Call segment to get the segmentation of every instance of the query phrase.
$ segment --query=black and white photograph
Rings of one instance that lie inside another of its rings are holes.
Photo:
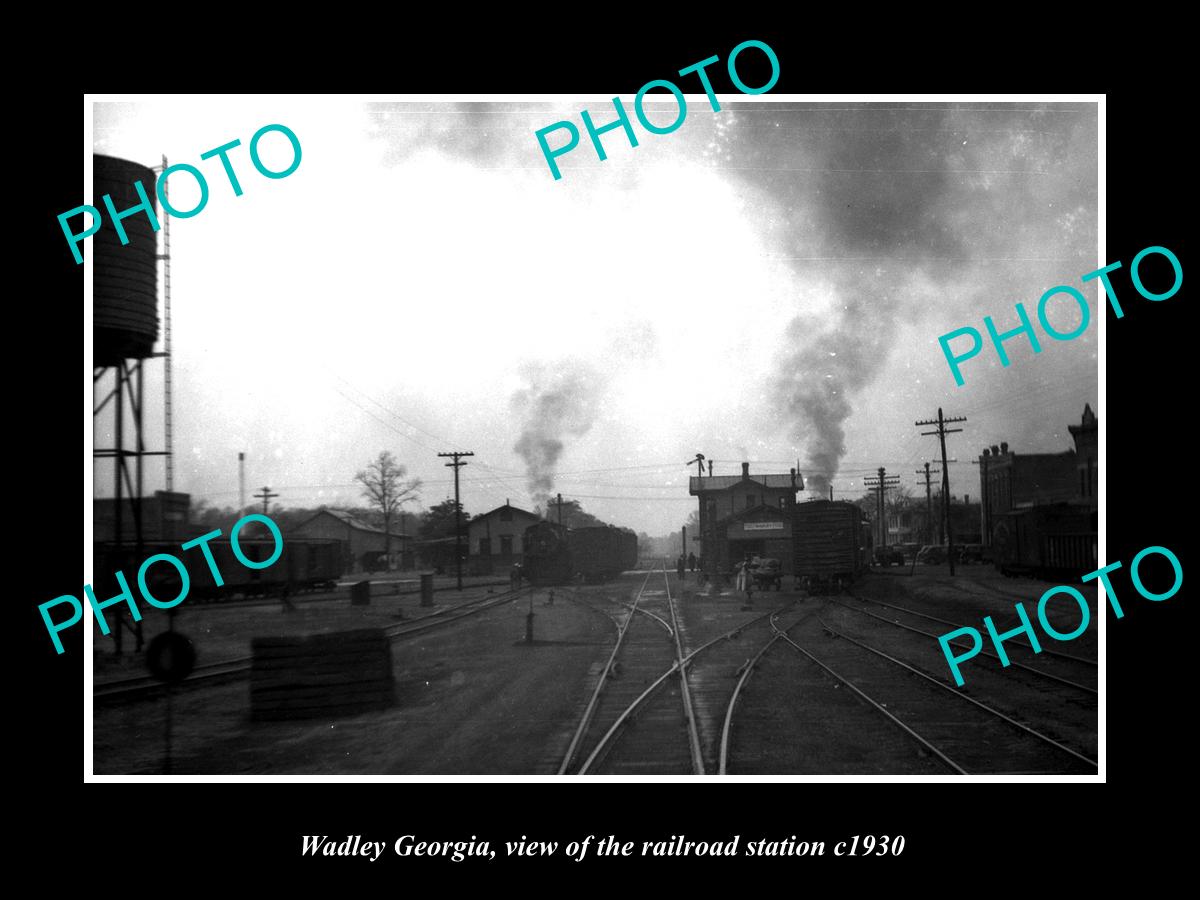
[[[714,94],[691,72],[635,95],[516,97],[90,95],[90,206],[61,217],[64,254],[77,254],[91,290],[90,590],[43,609],[47,644],[86,631],[91,777],[431,776],[688,780],[697,776],[921,780],[1100,777],[1100,623],[1109,607],[1098,570],[1105,415],[1101,331],[1111,297],[1102,278],[1102,97],[813,97],[760,90],[773,71],[766,51],[750,45]],[[1170,291],[1174,256],[1154,251],[1136,263],[1146,292]],[[1138,303],[1128,260],[1110,276],[1124,304]],[[1147,582],[1171,569],[1163,558],[1143,562]]]

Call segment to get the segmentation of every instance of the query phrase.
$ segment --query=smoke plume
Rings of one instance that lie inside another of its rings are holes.
[[[564,437],[580,437],[590,430],[596,416],[601,380],[597,373],[580,365],[554,365],[532,364],[522,368],[522,375],[528,384],[514,393],[510,405],[521,418],[522,432],[513,449],[525,462],[528,487],[536,503],[544,507],[553,491],[558,462],[565,448]]]

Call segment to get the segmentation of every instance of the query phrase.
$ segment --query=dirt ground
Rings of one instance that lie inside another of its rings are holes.
[[[201,774],[551,774],[556,771],[615,639],[615,620],[646,577],[630,573],[613,585],[578,589],[593,606],[570,602],[560,589],[552,607],[543,588],[534,595],[534,644],[523,641],[529,603],[524,599],[391,645],[397,702],[386,711],[283,723],[251,722],[248,680],[178,691],[171,700],[171,771]],[[782,644],[774,645],[751,675],[732,719],[734,763],[729,772],[932,774],[946,769],[910,738],[827,674]],[[824,598],[774,590],[755,594],[752,612],[734,592],[700,593],[691,576],[682,585],[672,572],[668,583],[679,604],[685,652],[761,612],[789,606],[794,638],[818,656],[840,653],[841,665],[866,673],[846,641],[833,643],[820,620],[878,645],[945,680],[950,676],[935,639],[903,631]],[[174,627],[194,638],[203,662],[247,654],[251,637],[267,634],[305,634],[393,624],[423,613],[418,597],[382,595],[366,607],[351,607],[347,598],[307,604],[291,614],[274,607],[198,607],[179,613]],[[1012,602],[1023,599],[1032,617],[1047,583],[1003,578],[977,565],[951,579],[943,567],[919,567],[915,576],[874,572],[840,600],[884,614],[873,598],[982,630],[982,616],[992,614],[999,629],[1017,624]],[[980,657],[964,665],[968,691],[1095,759],[1097,698]],[[94,757],[96,773],[158,774],[164,771],[167,699],[162,696],[94,708]],[[952,696],[930,700],[912,677],[890,674],[881,685],[897,708],[910,709],[914,727],[936,726],[953,735],[962,756],[993,771],[1076,771],[1052,758],[1020,762],[1005,758],[1010,739],[981,731],[976,741],[974,717]],[[720,725],[742,666],[772,634],[763,623],[696,659],[694,673],[705,758],[714,766]],[[1083,590],[1092,602],[1092,624],[1082,637],[1065,645],[1045,640],[1047,647],[1094,660],[1097,648],[1095,591]],[[1052,607],[1051,620],[1061,631],[1072,631],[1080,615],[1072,603]],[[1041,668],[1045,657],[1014,646],[1011,657]],[[104,659],[103,643],[97,661],[107,677],[118,677],[122,663]],[[892,617],[939,634],[951,628],[896,615]],[[459,598],[441,592],[439,604]]]

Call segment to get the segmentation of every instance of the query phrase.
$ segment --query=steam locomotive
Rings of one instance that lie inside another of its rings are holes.
[[[522,567],[524,575],[534,584],[563,584],[579,578],[588,583],[607,581],[637,566],[637,536],[630,530],[607,525],[569,529],[544,521],[528,527],[523,534],[524,558]]]

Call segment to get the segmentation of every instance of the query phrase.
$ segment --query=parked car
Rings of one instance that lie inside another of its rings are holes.
[[[915,561],[922,564],[935,565],[944,564],[947,560],[947,551],[945,547],[941,545],[925,545],[918,553]]]
[[[755,557],[752,561],[751,572],[756,587],[761,590],[766,590],[773,585],[776,590],[781,590],[781,565],[779,559]]]
[[[978,543],[970,543],[961,546],[958,550],[958,559],[965,564],[983,563],[983,545]]]
[[[894,546],[880,547],[875,548],[875,561],[878,565],[887,566],[894,564],[903,566],[905,561],[902,550]]]

